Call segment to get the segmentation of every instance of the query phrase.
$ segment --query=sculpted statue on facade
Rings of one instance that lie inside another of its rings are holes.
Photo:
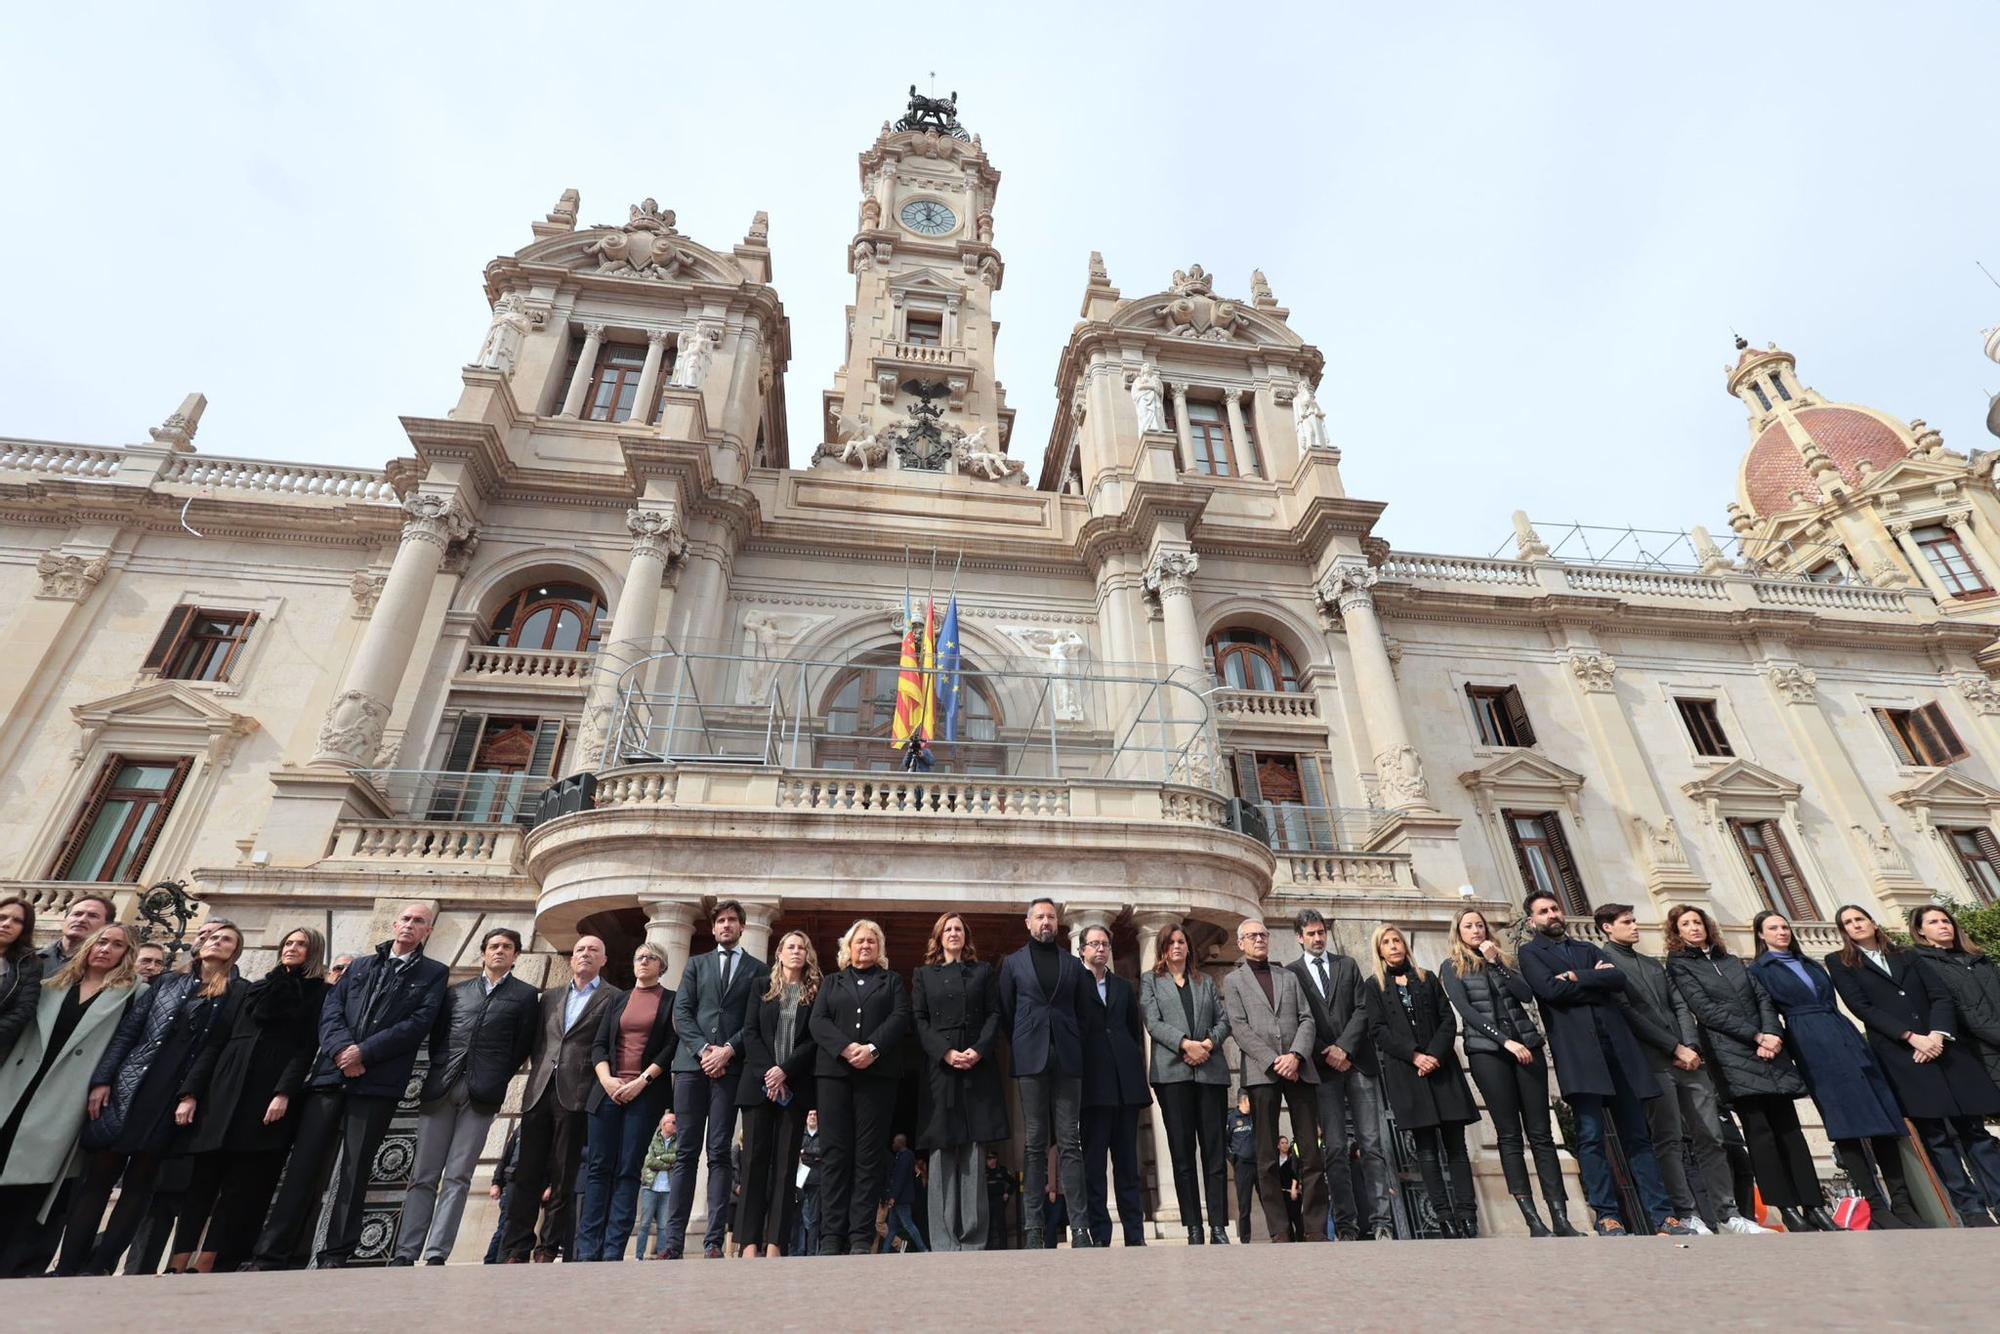
[[[1325,425],[1325,414],[1318,403],[1309,382],[1302,377],[1298,382],[1292,403],[1295,428],[1300,448],[1306,450],[1331,448]]]
[[[753,611],[745,615],[743,653],[750,661],[745,663],[738,703],[762,704],[768,701],[780,666],[788,651],[811,627],[823,621],[825,617]]]
[[[1211,279],[1197,263],[1187,271],[1175,271],[1172,289],[1174,300],[1155,309],[1155,314],[1163,320],[1169,333],[1179,337],[1212,341],[1229,341],[1249,323],[1236,304],[1213,296]]]
[[[670,239],[677,235],[673,210],[662,211],[652,198],[630,208],[630,220],[622,229],[607,232],[591,245],[587,253],[598,258],[597,272],[663,279],[672,278],[680,264],[682,258]]]
[[[701,388],[712,366],[714,344],[719,341],[719,333],[713,329],[702,325],[693,325],[680,337],[671,383],[677,387],[697,389]]]
[[[510,293],[502,296],[495,306],[492,320],[475,364],[480,367],[510,373],[515,366],[520,348],[531,327],[531,322],[524,308],[524,303],[517,295]]]
[[[967,475],[991,481],[1016,481],[1023,486],[1027,484],[1024,462],[985,446],[988,427],[982,426],[971,433],[961,436],[953,445],[953,455],[960,475]]]
[[[1085,716],[1082,693],[1078,680],[1088,646],[1083,636],[1071,629],[1054,630],[1036,627],[1020,627],[1007,630],[1007,634],[1031,653],[1049,660],[1051,677],[1051,709],[1058,721],[1079,721]]]
[[[1132,383],[1131,391],[1140,433],[1167,431],[1164,404],[1164,382],[1152,362],[1143,363]]]
[[[109,567],[108,554],[87,558],[78,554],[49,551],[40,556],[37,563],[37,572],[40,582],[36,595],[37,599],[79,602],[86,598],[106,573]]]
[[[888,461],[889,446],[881,441],[865,419],[859,415],[840,413],[836,407],[831,413],[835,423],[836,444],[821,446],[821,456],[837,458],[840,462],[859,466],[865,472]]]
[[[1656,868],[1668,867],[1679,868],[1688,865],[1674,817],[1669,816],[1657,828],[1642,816],[1634,815],[1632,820],[1641,848],[1649,866]]]

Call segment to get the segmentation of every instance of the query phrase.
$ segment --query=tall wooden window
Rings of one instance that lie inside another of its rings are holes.
[[[590,375],[589,386],[581,414],[583,421],[622,422],[631,419],[638,412],[637,391],[647,352],[646,345],[605,341],[600,344]],[[671,378],[677,347],[665,346],[653,402],[646,405],[642,420],[652,420],[657,414],[658,402]],[[563,384],[571,384],[581,359],[584,340],[579,335],[573,343]]]
[[[1952,848],[1969,887],[1979,902],[1989,904],[2000,902],[2000,841],[1988,826],[1948,827],[1940,831]]]
[[[467,714],[459,719],[445,757],[444,773],[434,776],[425,805],[428,820],[481,823],[502,823],[521,818],[557,773],[567,729],[561,719]]]
[[[1942,767],[1967,756],[1968,752],[1947,719],[1940,705],[1931,702],[1913,710],[1878,708],[1874,711],[1900,761],[1907,766]]]
[[[1559,818],[1556,812],[1526,812],[1506,810],[1502,814],[1526,891],[1555,895],[1566,916],[1582,917],[1590,912],[1590,904]]]
[[[1239,415],[1242,425],[1242,436],[1236,442],[1236,455],[1240,463],[1241,476],[1252,477],[1261,475],[1259,449],[1254,426],[1254,404],[1249,401],[1241,401]]]
[[[940,347],[943,341],[943,317],[942,313],[911,310],[906,317],[905,342],[913,346]]]
[[[1289,851],[1335,851],[1339,835],[1335,814],[1328,805],[1320,758],[1311,755],[1241,751],[1231,757],[1237,796],[1262,808],[1268,822],[1272,848]]]
[[[1697,754],[1712,757],[1733,757],[1734,753],[1722,728],[1715,700],[1700,698],[1676,698],[1675,704],[1692,741]]]
[[[596,650],[608,619],[603,598],[593,590],[579,584],[549,583],[533,585],[519,590],[497,614],[489,643],[497,647],[571,652]]]
[[[1730,819],[1728,823],[1756,886],[1768,907],[1798,921],[1819,921],[1817,907],[1776,820]]]
[[[1217,630],[1206,645],[1211,672],[1220,685],[1237,689],[1298,693],[1301,689],[1298,671],[1288,652],[1268,635],[1258,631],[1240,628]]]
[[[1930,525],[1913,529],[1911,535],[1946,591],[1956,599],[1990,595],[1993,590],[1954,532],[1942,525]]]
[[[1219,477],[1239,476],[1239,468],[1231,446],[1226,418],[1222,403],[1190,400],[1187,404],[1188,427],[1192,456],[1192,471]]]
[[[839,770],[900,771],[905,756],[891,738],[897,695],[899,652],[894,646],[868,652],[836,678],[826,696],[823,711],[825,735],[814,746],[814,762],[818,767]],[[931,748],[938,772],[997,776],[1006,771],[1006,753],[995,742],[1002,720],[985,683],[969,672],[962,679],[957,742],[934,741]]]
[[[188,605],[174,608],[144,660],[143,670],[153,672],[163,679],[227,682],[239,661],[257,617],[255,612],[213,611]]]
[[[1466,691],[1473,709],[1481,744],[1488,746],[1526,747],[1535,745],[1535,734],[1519,690],[1513,686],[1486,686],[1467,684]]]
[[[51,879],[103,883],[136,883],[192,764],[191,759],[137,759],[116,756],[108,760],[84,805],[73,822],[51,871]]]

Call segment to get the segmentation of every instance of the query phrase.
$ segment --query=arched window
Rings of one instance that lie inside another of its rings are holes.
[[[1207,654],[1211,671],[1218,683],[1228,688],[1291,693],[1299,693],[1301,688],[1298,670],[1289,653],[1267,634],[1245,628],[1227,628],[1214,633],[1207,643]]]
[[[496,616],[489,644],[496,647],[573,652],[597,649],[608,618],[602,596],[582,585],[569,583],[542,583],[523,588],[513,595]]]
[[[890,741],[897,697],[899,649],[886,646],[861,655],[832,682],[822,709],[824,735],[815,747],[815,764],[824,769],[891,771],[901,769],[902,756]],[[1001,717],[983,681],[969,675],[963,678],[957,742],[936,741],[932,747],[938,772],[996,775],[1002,773],[1003,751],[995,744]]]

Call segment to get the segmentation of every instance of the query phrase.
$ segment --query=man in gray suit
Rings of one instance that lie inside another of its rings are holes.
[[[1316,1028],[1314,1064],[1317,1075],[1317,1113],[1324,1144],[1327,1182],[1338,1240],[1394,1238],[1391,1198],[1393,1177],[1385,1149],[1383,1110],[1361,971],[1354,959],[1329,947],[1329,927],[1321,913],[1308,907],[1297,914],[1293,924],[1302,955],[1287,966],[1300,983]],[[1356,1199],[1350,1167],[1351,1144],[1359,1144],[1368,1196],[1365,1206]],[[1323,1227],[1326,1219],[1307,1216],[1308,1228]],[[1347,1130],[1350,1114],[1355,1128],[1351,1141]]]
[[[1306,1228],[1308,1241],[1325,1242],[1325,1180],[1318,1133],[1315,1087],[1320,1079],[1314,1063],[1316,1031],[1309,1007],[1293,974],[1269,962],[1269,932],[1263,920],[1252,918],[1239,923],[1236,940],[1244,959],[1226,980],[1225,999],[1231,1034],[1241,1053],[1240,1079],[1251,1101],[1257,1146],[1258,1185],[1271,1242],[1288,1240],[1287,1184],[1281,1181],[1277,1143],[1281,1108],[1289,1112],[1293,1137],[1300,1147],[1300,1204],[1306,1218],[1322,1220],[1320,1226]]]
[[[674,1000],[674,1024],[680,1040],[672,1062],[673,1102],[682,1148],[672,1172],[670,1213],[661,1242],[661,1257],[678,1260],[683,1253],[691,1212],[698,1143],[703,1143],[708,1176],[705,1257],[721,1258],[728,1226],[733,1178],[731,1148],[748,997],[762,992],[768,980],[767,964],[747,955],[739,945],[745,922],[745,910],[735,900],[720,900],[711,913],[711,933],[717,948],[689,960]]]

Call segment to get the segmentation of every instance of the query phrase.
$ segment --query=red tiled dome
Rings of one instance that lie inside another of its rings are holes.
[[[1796,418],[1851,486],[1861,481],[1857,465],[1866,460],[1880,472],[1907,454],[1907,443],[1893,428],[1867,413],[1844,407],[1815,407],[1799,410]],[[1792,509],[1791,492],[1801,491],[1809,504],[1824,499],[1782,422],[1774,422],[1759,435],[1745,458],[1742,471],[1742,491],[1752,511],[1766,516]]]

